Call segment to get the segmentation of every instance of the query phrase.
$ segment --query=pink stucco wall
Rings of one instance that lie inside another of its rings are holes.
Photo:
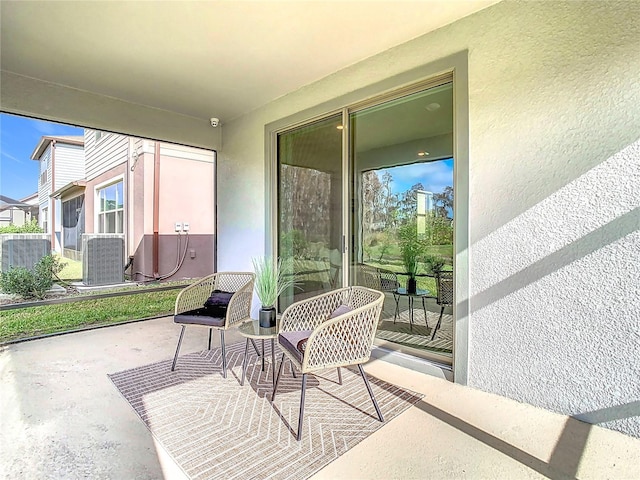
[[[197,278],[213,272],[215,257],[215,186],[213,161],[204,161],[163,154],[160,158],[159,213],[159,275],[164,276],[172,272],[185,251],[184,260],[178,270],[170,278]],[[87,182],[85,193],[86,233],[94,233],[97,210],[95,188],[113,179],[124,178],[125,210],[124,224],[126,239],[125,256],[134,256],[133,272],[142,272],[135,276],[136,280],[148,280],[153,273],[153,258],[152,247],[153,241],[154,193],[154,153],[145,152],[140,155],[132,171],[132,162],[121,164]],[[175,222],[189,223],[189,232],[176,233]]]

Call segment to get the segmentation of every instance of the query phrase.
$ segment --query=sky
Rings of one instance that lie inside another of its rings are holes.
[[[1,113],[0,118],[0,194],[18,200],[19,200],[38,191],[39,167],[38,162],[30,159],[32,153],[42,137],[46,135],[82,135],[84,129],[55,123]]]
[[[421,182],[425,190],[434,193],[439,193],[443,191],[446,186],[453,186],[453,159],[447,159],[449,160],[420,163],[378,170],[377,172],[380,179],[385,172],[390,172],[392,177],[391,188],[392,193],[397,194],[407,191],[414,185]]]

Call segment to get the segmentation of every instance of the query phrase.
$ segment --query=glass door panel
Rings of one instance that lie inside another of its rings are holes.
[[[279,305],[280,312],[295,301],[322,293],[342,286],[343,229],[342,202],[342,115],[337,115],[278,134],[277,140],[278,176],[278,254],[291,275],[295,276],[298,285],[280,296]]]
[[[421,352],[446,362],[451,362],[453,343],[453,318],[450,300],[446,305],[438,297],[438,272],[453,270],[453,165],[453,110],[452,83],[443,85],[349,113],[350,155],[350,193],[352,209],[350,213],[350,283],[370,286],[374,277],[383,278],[380,288],[388,291],[377,337],[381,343],[415,354]],[[417,294],[407,295],[408,277],[416,278]]]

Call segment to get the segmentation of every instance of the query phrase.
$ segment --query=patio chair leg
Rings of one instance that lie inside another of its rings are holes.
[[[342,381],[341,368],[339,367],[337,367],[338,381],[339,384],[342,385]]]
[[[425,302],[424,296],[422,299],[423,312],[424,314],[425,325],[428,327],[427,316]]]
[[[295,372],[295,368],[293,363],[294,362],[290,361],[292,374],[294,378],[297,378],[297,376]]]
[[[226,353],[224,337],[224,330],[220,330],[220,337],[222,351],[223,371],[223,378],[227,378],[227,374],[226,369],[227,371]]]
[[[242,374],[241,387],[242,385],[243,387],[246,374],[247,359],[249,343],[249,339],[247,338],[246,342],[244,355],[242,367]]]
[[[300,405],[299,418],[297,436],[297,441],[300,441],[302,437],[303,420],[304,414],[305,390],[306,388],[306,382],[307,374],[303,372],[302,379],[301,396]]]
[[[181,331],[174,358],[171,369],[171,372],[175,370],[176,363],[178,358],[179,352],[183,338],[183,337],[185,331],[186,325],[183,325]]]
[[[380,410],[371,388],[365,372],[361,364],[357,364],[367,389],[376,411],[380,422],[384,422],[384,418]]]
[[[441,312],[437,323],[433,331],[433,333],[431,339],[432,340],[434,340],[437,330],[440,328],[444,310],[444,306],[441,307]]]
[[[208,346],[208,350],[211,350],[212,333],[212,330],[210,327],[209,331]]]
[[[285,359],[285,355],[283,352],[280,365],[276,379],[275,384],[273,388],[272,397],[271,401],[273,402],[276,392],[278,386],[279,380],[281,374]]]
[[[394,294],[394,298],[396,306],[395,308],[394,315],[394,324],[396,323],[396,319],[399,313],[399,301],[400,297],[399,296]]]

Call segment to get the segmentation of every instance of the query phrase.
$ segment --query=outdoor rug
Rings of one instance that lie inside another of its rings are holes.
[[[318,375],[308,375],[306,395],[303,438],[300,443],[295,440],[299,410],[301,375],[293,378],[289,361],[285,363],[275,401],[271,404],[272,380],[270,342],[265,342],[267,363],[263,372],[259,358],[251,348],[246,383],[240,387],[244,342],[227,346],[228,376],[223,379],[220,348],[179,356],[175,372],[170,371],[172,359],[108,375],[111,380],[156,438],[191,479],[302,479],[307,478],[334,460],[417,402],[422,396],[367,375],[386,422],[379,422],[363,381],[356,369],[342,368],[343,385],[339,385],[336,369],[327,370]],[[279,366],[280,355],[276,345],[276,361]]]

